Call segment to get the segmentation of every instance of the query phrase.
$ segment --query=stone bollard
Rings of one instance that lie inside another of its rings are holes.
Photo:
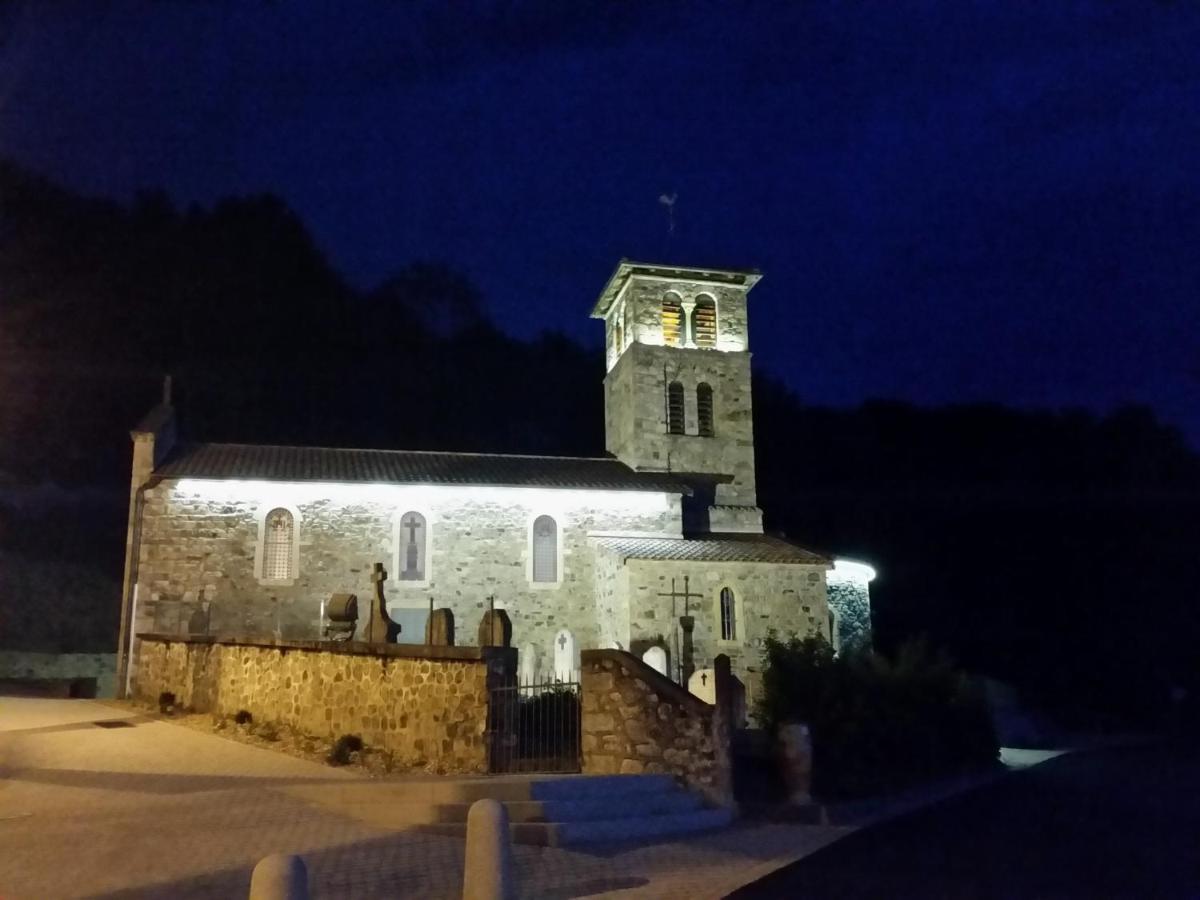
[[[780,725],[778,732],[778,752],[781,774],[788,791],[789,799],[793,804],[804,805],[811,802],[812,746],[810,731],[806,724],[793,722]]]
[[[264,858],[254,868],[250,885],[249,900],[309,900],[307,869],[303,860],[299,855],[275,854]]]
[[[515,900],[516,893],[508,815],[502,803],[493,799],[482,799],[473,803],[468,811],[463,892],[463,900]]]

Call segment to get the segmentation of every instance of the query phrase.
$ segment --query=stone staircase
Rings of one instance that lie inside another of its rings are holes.
[[[665,837],[723,827],[733,819],[730,809],[706,807],[701,795],[682,789],[668,775],[622,775],[600,776],[566,775],[516,775],[479,778],[452,778],[329,785],[295,785],[286,789],[288,793],[379,827],[416,830],[447,835],[465,835],[468,810],[475,800],[489,798],[501,801],[509,812],[513,842],[549,846]]]

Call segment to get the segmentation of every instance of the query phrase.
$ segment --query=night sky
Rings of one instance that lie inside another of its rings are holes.
[[[846,405],[874,396],[928,403],[995,400],[1023,406],[1085,406],[1101,412],[1126,402],[1146,403],[1200,441],[1200,4],[1136,2],[655,3],[537,0],[467,4],[79,0],[0,6],[0,154],[82,191],[128,199],[138,188],[165,187],[180,203],[210,203],[223,195],[273,190],[299,212],[329,257],[352,283],[366,288],[415,259],[445,260],[477,282],[502,328],[521,337],[556,328],[598,346],[601,329],[586,313],[618,258],[761,268],[767,276],[752,296],[751,326],[756,365],[782,377],[809,403]],[[661,195],[677,195],[672,234]]]

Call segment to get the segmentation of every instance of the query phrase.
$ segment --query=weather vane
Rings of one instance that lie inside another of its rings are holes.
[[[665,193],[661,194],[657,201],[666,207],[668,216],[668,234],[670,235],[674,233],[675,222],[674,217],[674,208],[677,198],[677,191],[669,195]]]

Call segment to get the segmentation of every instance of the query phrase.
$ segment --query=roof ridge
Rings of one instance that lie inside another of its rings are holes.
[[[571,456],[544,454],[528,454],[443,450],[420,450],[388,448],[342,447],[315,445],[278,444],[258,444],[235,442],[202,441],[181,442],[182,446],[198,447],[202,446],[213,447],[294,450],[309,450],[356,453],[407,454],[501,458],[612,462],[622,466],[632,471],[637,471],[614,457]]]

